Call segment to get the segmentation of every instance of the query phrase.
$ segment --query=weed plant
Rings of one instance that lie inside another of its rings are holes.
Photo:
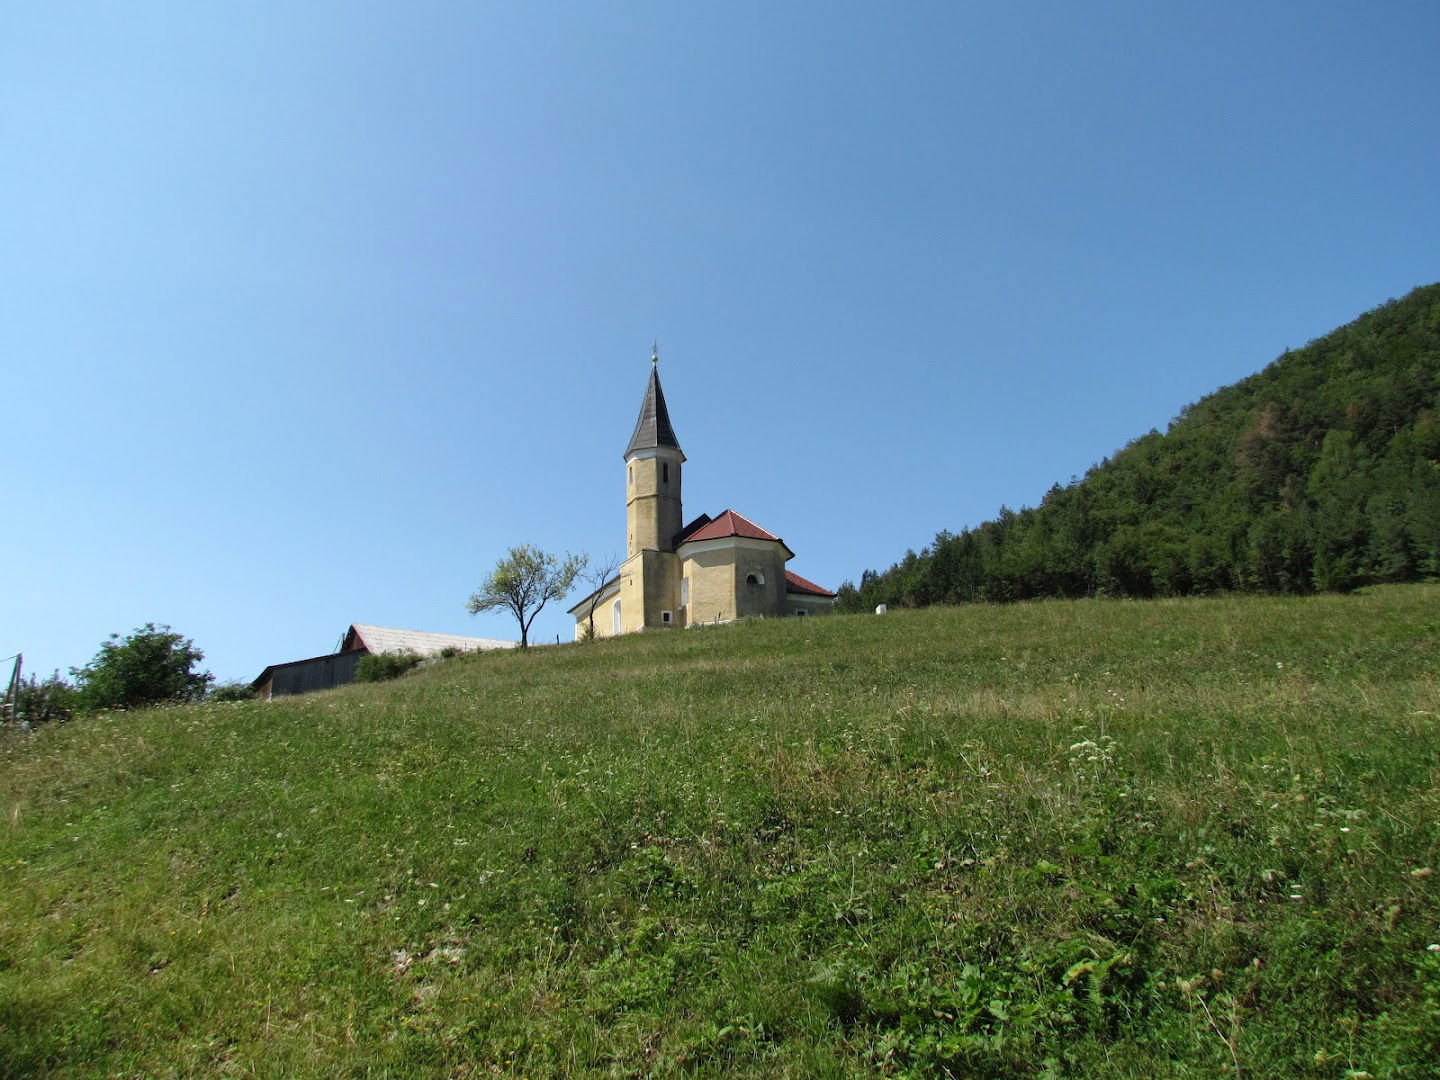
[[[87,718],[0,740],[0,1074],[12,1076],[361,1075],[1144,1076],[1435,1077],[1440,1070],[1440,586],[1390,587],[1347,597],[1051,602],[730,625],[549,648],[463,655],[396,681],[268,702],[216,703]]]

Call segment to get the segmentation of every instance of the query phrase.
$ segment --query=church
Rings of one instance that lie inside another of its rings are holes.
[[[782,539],[730,508],[714,518],[704,514],[683,525],[681,468],[686,460],[674,432],[658,376],[658,352],[652,355],[652,367],[636,426],[624,455],[626,475],[627,555],[616,576],[568,610],[576,619],[576,639],[585,636],[592,619],[596,637],[660,628],[695,626],[750,617],[812,616],[831,612],[836,594],[787,570],[784,565],[795,556]]]

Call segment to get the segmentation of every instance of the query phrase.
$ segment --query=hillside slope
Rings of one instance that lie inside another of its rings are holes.
[[[0,738],[0,1075],[662,1075],[691,1071],[762,1076],[978,1075],[1255,1076],[1435,1076],[1440,1047],[1440,901],[1440,585],[1304,598],[1049,602],[737,625],[449,660],[383,687],[356,686],[297,699],[112,715]]]
[[[840,591],[842,610],[870,610],[876,603],[911,604],[1097,595],[1144,597],[1247,591],[1306,593],[1440,576],[1440,285],[1429,285],[1385,305],[1184,410],[1164,434],[1152,431],[1067,486],[1054,486],[1037,508],[1011,512],[957,535],[942,532],[927,549]]]

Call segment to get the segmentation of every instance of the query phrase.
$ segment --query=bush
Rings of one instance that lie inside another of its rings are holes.
[[[197,701],[203,699],[213,678],[209,673],[192,670],[205,657],[192,641],[173,631],[169,626],[147,623],[122,640],[117,634],[112,634],[89,665],[71,672],[77,679],[80,706],[91,709],[134,708],[168,702]]]
[[[358,661],[355,676],[357,682],[381,682],[397,678],[413,669],[422,659],[418,654],[411,652],[367,654]]]
[[[214,702],[235,702],[253,700],[256,696],[256,688],[249,683],[238,681],[234,681],[216,685],[207,696],[207,700]]]
[[[37,680],[34,676],[20,680],[15,718],[34,727],[46,722],[67,720],[78,707],[78,691],[74,686],[62,679],[57,671],[44,681]]]

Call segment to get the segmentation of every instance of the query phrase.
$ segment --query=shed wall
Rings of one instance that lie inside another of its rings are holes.
[[[271,696],[284,696],[331,688],[353,682],[358,661],[365,654],[361,652],[350,652],[323,656],[278,667],[273,673],[270,684]]]

